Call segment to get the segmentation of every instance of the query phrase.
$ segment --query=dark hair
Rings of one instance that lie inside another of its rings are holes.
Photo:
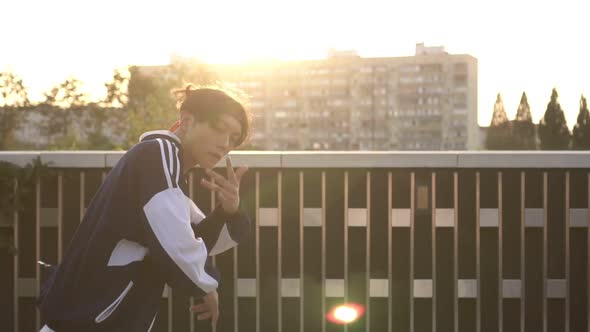
[[[187,84],[185,88],[177,89],[172,91],[176,99],[179,111],[184,111],[189,112],[194,115],[196,120],[200,122],[206,121],[210,124],[214,124],[222,115],[227,114],[233,117],[240,123],[241,127],[240,139],[236,147],[240,146],[248,139],[251,125],[251,115],[245,106],[247,103],[247,99],[244,93],[240,91],[219,86],[219,85],[202,87],[191,84]]]

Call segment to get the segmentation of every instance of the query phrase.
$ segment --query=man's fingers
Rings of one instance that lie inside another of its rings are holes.
[[[208,306],[204,303],[202,303],[200,304],[191,306],[190,309],[190,311],[195,312],[204,312],[208,310]]]
[[[235,184],[237,184],[237,182],[236,173],[234,172],[230,157],[227,154],[226,159],[226,163],[227,179],[231,182]]]
[[[204,320],[208,319],[212,317],[212,313],[210,311],[208,312],[202,313],[197,316],[197,319],[200,320]]]
[[[217,197],[220,201],[224,201],[225,199],[225,197],[223,193],[219,191],[217,191]]]
[[[237,191],[233,190],[233,191],[220,186],[205,179],[202,179],[201,183],[205,187],[212,191],[216,192],[219,197],[220,200],[235,199],[238,195]]]
[[[201,184],[205,187],[213,191],[216,191],[221,190],[221,187],[217,184],[208,180],[203,178],[202,180],[201,178]]]
[[[212,170],[206,169],[205,171],[207,175],[208,175],[217,183],[222,186],[234,186],[233,184],[229,182],[226,178],[216,172]]]
[[[221,193],[227,198],[234,198],[239,194],[236,188],[230,188],[221,186],[216,183],[210,181],[206,179],[202,179],[201,181],[202,185],[209,189],[209,190],[219,192],[217,193]]]
[[[239,168],[238,169],[235,174],[236,176],[237,183],[239,184],[243,175],[248,171],[248,167],[247,166],[243,166]]]
[[[211,324],[212,322],[212,328],[213,332],[217,331],[216,330],[217,323],[219,315],[218,311],[217,313],[212,314]]]

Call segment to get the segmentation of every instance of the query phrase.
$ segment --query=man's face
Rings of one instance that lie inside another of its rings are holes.
[[[237,119],[227,114],[220,116],[217,120],[210,123],[207,121],[197,122],[192,117],[192,124],[188,123],[185,135],[182,142],[185,154],[190,154],[190,159],[203,168],[211,168],[236,146],[239,142],[241,134],[241,126]],[[191,167],[194,165],[186,165]]]

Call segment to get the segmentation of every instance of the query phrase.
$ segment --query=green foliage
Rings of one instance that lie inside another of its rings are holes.
[[[587,105],[586,99],[582,94],[580,102],[580,110],[577,118],[577,122],[573,130],[572,144],[572,148],[576,150],[590,150],[590,114]]]
[[[70,77],[58,85],[55,86],[45,93],[45,104],[56,106],[63,109],[72,108],[78,108],[86,104],[88,99],[87,95],[81,92],[82,82],[76,78]]]
[[[500,94],[498,94],[497,99],[494,106],[494,110],[491,123],[488,129],[486,140],[486,148],[489,150],[506,150],[511,149],[511,125],[506,114],[504,105]]]
[[[110,107],[120,107],[122,108],[126,106],[129,98],[128,94],[129,76],[130,75],[129,70],[115,70],[112,81],[108,82],[104,84],[107,91],[105,99],[103,101],[103,106]]]
[[[41,177],[46,176],[51,172],[47,164],[43,164],[39,156],[24,167],[20,167],[11,163],[0,161],[0,220],[11,220],[16,212],[22,212],[25,206],[30,206],[35,198],[35,190],[37,182]],[[5,234],[0,237],[0,250],[7,250],[12,253],[16,253],[17,248],[14,247],[14,240]]]
[[[569,148],[570,140],[570,134],[563,111],[558,101],[558,97],[557,90],[554,88],[545,113],[539,124],[539,128],[538,132],[542,151],[543,150],[566,150]]]
[[[126,121],[127,129],[126,149],[137,143],[139,136],[143,133],[150,130],[167,129],[177,120],[178,116],[175,100],[171,94],[172,89],[183,87],[187,83],[193,83],[199,85],[206,85],[214,82],[213,77],[206,69],[204,65],[194,61],[173,61],[169,67],[145,67],[141,69],[137,67],[130,67],[129,71],[127,115]]]
[[[15,145],[14,136],[14,130],[20,122],[22,117],[22,108],[30,106],[30,103],[27,91],[22,80],[13,73],[11,72],[0,72],[0,150],[6,150]]]
[[[536,150],[536,141],[535,126],[533,122],[526,94],[523,92],[519,106],[517,111],[516,118],[512,124],[512,144],[511,148],[515,150]]]

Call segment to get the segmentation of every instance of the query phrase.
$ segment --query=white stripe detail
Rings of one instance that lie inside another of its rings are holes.
[[[107,266],[124,266],[136,261],[142,261],[148,253],[148,249],[135,242],[124,239],[119,241],[116,246],[113,250],[109,259]]]
[[[95,323],[99,323],[103,321],[109,317],[123,300],[133,285],[133,281],[130,281],[126,288],[123,291],[115,301],[111,304],[95,318]]]
[[[56,332],[50,328],[46,325],[45,324],[39,332]]]
[[[143,141],[144,138],[148,136],[155,135],[159,135],[166,136],[172,138],[178,142],[178,143],[182,143],[179,137],[172,132],[168,130],[155,130],[153,131],[149,131],[142,134],[139,139],[139,142]]]
[[[162,141],[163,140],[158,138],[157,140],[160,146],[162,162],[163,169],[167,182],[169,188],[173,187],[172,186],[171,180],[168,171],[169,168],[167,167],[165,154],[164,150],[164,146]]]
[[[207,293],[214,290],[218,287],[217,281],[205,272],[204,268],[207,255],[207,249],[202,239],[195,237],[189,222],[189,210],[186,205],[186,197],[180,188],[171,188],[160,192],[153,196],[143,209],[153,232],[157,238],[160,244],[168,255],[192,282]]]
[[[157,316],[157,312],[156,312],[147,332],[151,332],[153,326],[156,318]]]
[[[193,224],[197,225],[206,217],[204,213],[200,210],[193,200],[186,196],[185,196],[188,201],[190,212],[190,222]]]
[[[181,171],[180,166],[180,160],[178,154],[179,149],[175,147],[175,151],[176,165],[176,182],[178,185],[179,181],[179,175]]]
[[[167,146],[168,152],[169,163],[168,164],[168,169],[171,177],[173,174],[173,162],[174,150],[170,141],[166,140],[165,141]]]
[[[220,232],[217,240],[214,246],[213,246],[209,255],[212,256],[216,255],[236,246],[237,246],[237,242],[232,239],[230,235],[226,224],[224,224]]]

